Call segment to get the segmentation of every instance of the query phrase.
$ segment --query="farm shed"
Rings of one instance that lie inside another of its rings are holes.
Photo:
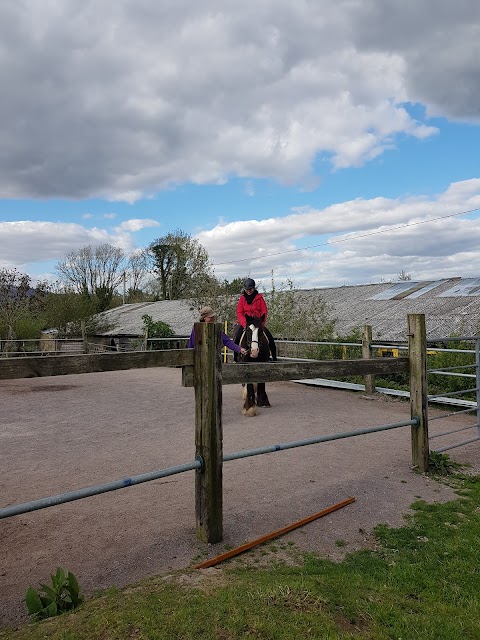
[[[301,302],[319,296],[331,307],[330,316],[336,320],[335,329],[337,335],[345,336],[366,324],[371,325],[374,341],[406,341],[405,317],[409,314],[425,313],[428,340],[433,340],[454,335],[476,335],[480,325],[480,278],[462,278],[458,277],[433,281],[407,281],[300,290],[294,292]],[[161,320],[171,326],[176,336],[189,336],[193,324],[198,318],[197,311],[190,302],[183,300],[129,304],[104,312],[101,316],[112,325],[111,329],[96,337],[108,344],[113,340],[118,342],[136,339],[143,335],[142,315],[147,314],[155,321]]]
[[[144,330],[143,315],[149,315],[154,322],[161,321],[169,325],[172,329],[175,336],[189,336],[194,322],[198,320],[198,311],[188,301],[182,300],[145,302],[123,305],[99,314],[99,318],[110,325],[109,329],[96,335],[94,341],[105,346],[122,350],[132,347],[134,343],[143,338]]]

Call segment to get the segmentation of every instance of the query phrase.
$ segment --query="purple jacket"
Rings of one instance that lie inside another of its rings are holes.
[[[224,346],[232,350],[237,353],[241,353],[241,347],[235,343],[232,339],[223,332],[222,333],[222,342]],[[195,342],[194,330],[192,329],[187,348],[194,348]]]

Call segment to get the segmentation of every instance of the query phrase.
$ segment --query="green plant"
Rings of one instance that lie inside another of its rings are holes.
[[[77,580],[73,573],[67,572],[62,568],[58,568],[55,574],[51,574],[51,585],[41,584],[38,591],[31,586],[27,589],[25,599],[27,608],[30,615],[40,619],[56,616],[73,609],[79,606],[84,600],[80,592]]]
[[[462,465],[451,460],[448,454],[440,453],[435,451],[431,451],[429,455],[429,472],[435,475],[450,475],[462,467]]]
[[[160,320],[155,322],[149,314],[144,314],[142,317],[144,327],[144,331],[146,331],[148,338],[165,338],[173,336],[173,330],[168,324]],[[149,349],[164,349],[175,348],[175,343],[169,341],[153,342],[149,344]]]

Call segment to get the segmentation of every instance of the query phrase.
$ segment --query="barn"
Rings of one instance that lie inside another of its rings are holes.
[[[462,278],[458,277],[438,280],[419,280],[297,290],[295,295],[301,305],[314,297],[321,297],[329,307],[331,317],[335,319],[335,331],[338,336],[346,336],[366,324],[371,325],[374,341],[406,341],[406,318],[408,314],[425,313],[428,340],[437,340],[455,335],[460,336],[472,336],[478,333],[480,322],[480,278]],[[147,314],[155,321],[162,321],[170,325],[176,336],[189,336],[193,324],[198,318],[197,310],[186,300],[127,304],[105,312],[101,316],[110,324],[110,328],[96,337],[105,344],[114,343],[121,347],[143,336],[143,315]]]

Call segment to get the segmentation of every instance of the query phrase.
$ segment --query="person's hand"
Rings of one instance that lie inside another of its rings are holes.
[[[241,354],[245,356],[245,354],[246,356],[248,352],[247,349],[246,349],[242,347],[241,350]]]

